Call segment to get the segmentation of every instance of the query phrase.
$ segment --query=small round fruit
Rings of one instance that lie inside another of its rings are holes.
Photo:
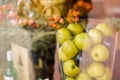
[[[65,41],[61,47],[62,51],[67,57],[71,58],[75,57],[78,52],[78,50],[74,44],[71,40],[66,40],[68,41]]]
[[[64,74],[69,77],[75,77],[79,74],[80,70],[79,69],[75,64],[74,60],[69,60],[65,62],[64,61],[63,68]]]
[[[91,55],[93,60],[99,62],[106,61],[104,60],[108,59],[109,55],[109,50],[106,46],[102,44],[97,44],[99,45],[95,45],[92,49],[91,51]]]
[[[78,49],[83,50],[89,50],[91,48],[92,44],[92,40],[90,36],[86,33],[81,33],[77,34],[74,38],[73,41],[74,42]]]
[[[72,36],[71,35],[70,31],[66,28],[63,28],[59,29],[56,33],[56,37],[59,43],[62,44],[67,40],[71,39]]]
[[[81,73],[77,76],[76,80],[91,80],[91,78],[85,73]]]
[[[76,35],[84,31],[84,29],[81,24],[75,23],[70,23],[67,28],[71,31],[73,35]]]
[[[97,78],[97,80],[111,80],[111,73],[109,68],[105,68],[105,72],[103,76]]]
[[[58,56],[61,62],[62,61],[68,61],[66,60],[71,59],[65,55],[62,50],[61,47],[58,49]]]
[[[106,23],[101,23],[97,25],[96,28],[101,31],[104,35],[105,36],[110,36],[112,34],[112,30],[111,29]]]
[[[103,37],[103,33],[99,30],[94,28],[95,29],[91,29],[88,33],[89,36],[91,37],[94,44],[98,44],[102,42]]]
[[[101,63],[94,62],[87,67],[87,72],[89,76],[93,78],[102,76],[104,74],[105,70],[105,68],[103,64]]]

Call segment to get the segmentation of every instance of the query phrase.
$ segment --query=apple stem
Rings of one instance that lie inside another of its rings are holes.
[[[72,69],[75,69],[75,65],[72,65]]]
[[[95,54],[96,57],[98,57],[98,54]]]

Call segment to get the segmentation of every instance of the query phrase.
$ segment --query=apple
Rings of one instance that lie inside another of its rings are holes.
[[[69,60],[70,58],[65,55],[65,53],[63,53],[62,48],[61,50],[61,46],[58,50],[58,54],[59,60],[64,62],[65,61]]]
[[[101,23],[97,25],[96,28],[97,29],[101,31],[104,35],[105,36],[110,36],[112,33],[112,29],[105,23]]]
[[[67,57],[72,58],[76,56],[78,52],[78,50],[75,45],[71,40],[68,40],[64,42],[61,47],[62,51]]]
[[[103,37],[103,33],[99,30],[94,28],[94,29],[89,30],[88,35],[91,37],[94,44],[98,44],[102,42]]]
[[[75,77],[79,74],[80,70],[79,69],[75,64],[74,60],[70,59],[71,60],[67,60],[67,61],[63,63],[63,70],[65,75],[69,77]]]
[[[97,80],[111,80],[111,72],[109,68],[107,68],[106,67],[105,72],[103,76],[97,78]]]
[[[85,73],[81,73],[77,76],[76,80],[93,80]]]
[[[108,59],[110,52],[109,54],[109,50],[105,45],[101,44],[97,44],[99,45],[96,45],[92,48],[91,53],[92,58],[94,61],[101,62],[106,60],[107,59]]]
[[[59,29],[56,33],[56,37],[60,45],[61,44],[62,45],[65,41],[71,39],[72,37],[71,32],[66,28],[63,28]]]
[[[105,68],[103,64],[102,63],[94,62],[90,64],[87,68],[87,72],[89,76],[93,78],[103,76],[104,72],[105,72]]]
[[[76,35],[84,31],[84,29],[81,24],[75,23],[71,23],[66,27],[73,33],[71,34]]]
[[[75,78],[72,78],[68,77],[64,80],[75,80]]]
[[[83,50],[89,50],[92,46],[93,42],[92,44],[92,40],[90,36],[86,33],[81,33],[77,34],[74,38],[73,41],[77,47],[78,49]]]

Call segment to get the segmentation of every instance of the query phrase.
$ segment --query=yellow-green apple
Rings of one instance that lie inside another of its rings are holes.
[[[56,33],[56,37],[59,43],[62,44],[67,40],[71,39],[72,37],[71,32],[66,28],[63,28],[59,29]]]
[[[65,75],[69,77],[76,77],[79,73],[80,72],[79,67],[76,66],[74,60],[70,59],[70,60],[65,61],[63,65],[63,70]]]
[[[71,23],[66,27],[73,33],[71,34],[76,35],[84,31],[84,29],[81,24],[75,23]]]
[[[101,31],[104,35],[105,36],[110,36],[112,33],[112,29],[105,23],[99,23],[96,27],[97,29]]]
[[[90,64],[87,68],[87,72],[89,76],[93,78],[103,76],[104,72],[105,72],[105,68],[103,64],[102,63],[94,62]]]
[[[71,59],[65,55],[62,50],[61,47],[58,49],[58,56],[61,62],[62,61],[68,61],[66,60]]]
[[[103,33],[99,30],[95,28],[90,30],[89,29],[88,35],[91,37],[94,44],[98,44],[102,42],[103,37]]]
[[[84,73],[80,73],[76,78],[76,80],[91,80],[91,78],[87,75],[89,74]]]
[[[98,44],[94,46],[91,51],[91,56],[94,61],[101,62],[106,60],[107,59],[108,59],[110,52],[109,54],[109,49],[103,44]]]
[[[74,38],[73,41],[77,47],[78,49],[83,50],[89,50],[91,47],[93,43],[91,37],[86,33],[81,33],[77,34]]]
[[[105,68],[105,74],[104,72],[103,76],[96,78],[98,80],[111,80],[111,72],[109,68]]]
[[[78,50],[73,42],[74,41],[68,40],[64,42],[61,47],[62,51],[67,57],[72,58],[76,56],[78,52]]]
[[[75,78],[68,77],[64,80],[75,80]]]

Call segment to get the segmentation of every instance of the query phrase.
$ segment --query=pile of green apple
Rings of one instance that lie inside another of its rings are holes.
[[[62,63],[62,67],[63,73],[65,77],[65,79],[63,80],[92,80],[92,78],[96,78],[98,80],[109,80],[110,78],[110,70],[102,63],[105,61],[109,58],[109,54],[110,54],[108,47],[102,43],[103,37],[110,36],[112,34],[112,30],[106,25],[108,24],[102,23],[98,24],[95,28],[91,29],[87,32],[85,32],[85,30],[83,26],[81,24],[77,23],[70,23],[67,27],[63,27],[59,29],[56,33],[56,38],[58,42],[60,45],[58,51],[58,55],[59,59]],[[80,54],[79,51],[84,51],[89,52],[93,60],[93,64],[92,62],[88,67],[87,66],[86,73],[82,72],[82,71],[79,66],[77,66],[74,60],[75,57],[79,54]]]
[[[97,80],[110,80],[111,77],[110,70],[109,68],[105,66],[106,65],[102,63],[104,62],[109,58],[110,54],[109,48],[108,47],[110,46],[108,46],[103,43],[102,42],[103,38],[110,36],[111,36],[112,32],[111,28],[105,23],[100,23],[94,28],[89,30],[88,33],[88,34],[91,38],[93,42],[93,45],[90,52],[91,57],[93,61],[93,62],[88,65],[86,71],[88,75],[92,78],[96,79]]]

